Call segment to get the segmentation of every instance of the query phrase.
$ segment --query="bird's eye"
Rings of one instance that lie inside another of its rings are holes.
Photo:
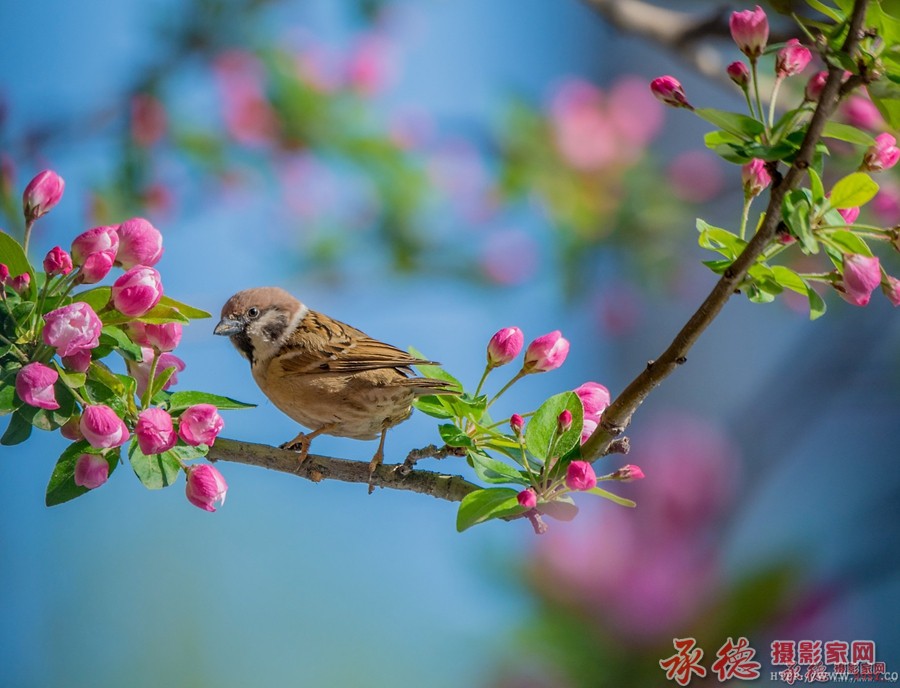
[[[260,314],[260,310],[256,307],[250,307],[252,308],[248,309],[247,314],[249,318],[254,319],[258,318]]]

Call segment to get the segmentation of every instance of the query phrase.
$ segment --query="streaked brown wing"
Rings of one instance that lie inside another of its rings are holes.
[[[295,333],[278,354],[279,361],[285,374],[351,373],[388,368],[400,369],[404,374],[411,374],[408,368],[413,365],[435,365],[434,362],[416,358],[396,347],[374,339],[353,327],[311,310],[299,325]]]

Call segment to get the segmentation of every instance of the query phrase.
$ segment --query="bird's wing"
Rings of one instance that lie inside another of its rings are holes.
[[[407,368],[414,365],[437,365],[434,362],[414,357],[398,348],[370,337],[356,328],[311,310],[298,325],[297,329],[278,354],[278,358],[285,374],[355,373],[370,370],[390,368],[398,369],[405,374],[412,374]]]

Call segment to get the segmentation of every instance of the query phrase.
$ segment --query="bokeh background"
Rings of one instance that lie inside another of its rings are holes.
[[[315,308],[401,346],[414,345],[472,384],[480,375],[486,341],[500,326],[519,325],[529,338],[559,328],[573,344],[566,366],[518,385],[505,410],[531,409],[551,394],[595,379],[616,393],[665,345],[715,281],[696,246],[694,217],[734,228],[741,196],[738,172],[701,148],[706,124],[652,101],[645,83],[661,73],[676,73],[693,102],[740,110],[743,98],[729,83],[707,76],[738,55],[721,37],[678,53],[612,26],[588,3],[571,0],[350,1],[242,0],[0,1],[0,186],[6,230],[19,233],[18,197],[31,175],[50,166],[67,180],[64,202],[36,226],[35,256],[91,226],[145,215],[164,233],[166,252],[160,266],[168,294],[214,312],[239,288],[281,284]],[[0,682],[5,686],[558,686],[646,686],[666,683],[656,661],[672,653],[672,637],[695,636],[710,659],[727,637],[749,636],[768,678],[771,639],[874,640],[887,669],[900,670],[900,522],[898,325],[896,313],[878,293],[867,309],[855,309],[829,294],[829,314],[813,324],[790,298],[764,307],[736,298],[693,350],[688,363],[644,404],[630,431],[635,462],[648,477],[621,490],[640,503],[636,510],[585,503],[579,518],[537,539],[525,523],[493,523],[455,534],[455,506],[425,497],[328,482],[315,484],[249,467],[221,464],[230,486],[227,504],[212,516],[187,504],[181,486],[150,494],[124,468],[102,489],[51,510],[42,506],[46,481],[66,441],[47,432],[0,452]],[[278,444],[297,431],[255,388],[244,361],[203,322],[188,327],[178,354],[188,363],[179,384],[259,403],[258,409],[226,414],[227,437]],[[434,422],[418,414],[388,437],[389,458],[439,439]],[[899,220],[897,179],[888,174],[867,218],[887,225]],[[368,459],[374,446],[322,436],[314,445],[319,454]],[[862,98],[840,116],[876,132],[885,126]],[[721,5],[694,1],[677,8],[711,17]]]

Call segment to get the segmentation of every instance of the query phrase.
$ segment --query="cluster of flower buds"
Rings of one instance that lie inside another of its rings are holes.
[[[129,444],[132,464],[141,457],[164,456],[187,474],[187,499],[204,510],[214,511],[216,502],[224,502],[227,484],[214,466],[187,464],[183,456],[196,458],[205,454],[224,426],[216,405],[205,402],[222,398],[191,391],[192,405],[170,407],[167,390],[178,381],[175,374],[185,369],[184,362],[172,353],[182,338],[182,318],[171,304],[144,320],[163,299],[163,286],[156,265],[163,253],[161,233],[146,219],[134,218],[116,226],[93,227],[76,237],[69,252],[56,245],[43,258],[44,277],[31,284],[32,269],[12,277],[7,266],[0,263],[0,311],[31,314],[26,318],[4,317],[4,340],[15,343],[2,354],[4,371],[12,371],[15,377],[0,377],[0,388],[11,383],[14,393],[2,410],[36,426],[56,428],[82,451],[69,462],[72,485],[93,490],[106,482],[123,446]],[[65,184],[57,174],[47,169],[29,183],[22,198],[28,237],[31,225],[60,202]],[[98,360],[117,350],[126,361],[133,382],[129,385]],[[71,293],[80,284],[94,285],[105,278],[116,265],[125,271],[109,286],[80,293]],[[28,259],[24,249],[14,264],[21,265]],[[31,302],[31,309],[16,308],[23,301]]]

